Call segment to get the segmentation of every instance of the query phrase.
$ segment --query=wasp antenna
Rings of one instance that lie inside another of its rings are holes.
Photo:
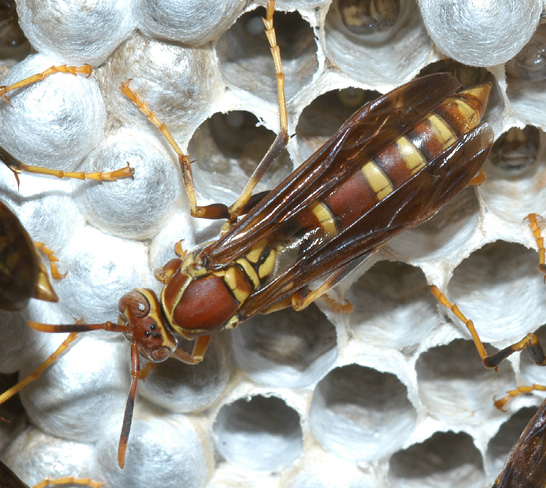
[[[118,464],[121,469],[123,469],[125,464],[127,445],[131,427],[136,393],[138,381],[140,374],[140,361],[137,342],[133,341],[131,347],[131,384],[129,394],[127,400],[123,421],[118,450]]]

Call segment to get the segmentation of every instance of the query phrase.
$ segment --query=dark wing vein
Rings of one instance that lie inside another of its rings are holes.
[[[209,269],[222,268],[247,252],[256,242],[271,235],[284,222],[330,191],[348,178],[366,162],[374,157],[420,121],[446,98],[454,93],[459,87],[459,83],[449,73],[438,73],[417,79],[365,105],[357,112],[317,151],[244,216],[221,238],[207,249],[203,255]]]

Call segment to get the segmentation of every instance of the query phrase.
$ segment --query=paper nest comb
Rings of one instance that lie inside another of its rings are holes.
[[[492,399],[519,384],[546,383],[546,371],[531,364],[526,355],[516,355],[496,373],[484,369],[464,326],[440,309],[427,287],[436,283],[471,318],[490,349],[503,347],[538,329],[546,317],[546,288],[537,270],[536,244],[523,218],[530,212],[546,214],[544,135],[541,131],[538,158],[523,168],[507,169],[490,161],[485,164],[486,183],[463,192],[429,222],[392,240],[362,269],[335,290],[355,305],[353,314],[335,314],[321,302],[300,313],[286,311],[253,319],[233,332],[217,335],[204,363],[194,368],[169,359],[140,384],[125,470],[117,468],[117,446],[129,383],[129,342],[106,332],[88,333],[39,380],[20,393],[26,415],[18,422],[0,425],[0,458],[30,484],[48,476],[90,476],[112,487],[340,487],[480,487],[492,484],[511,446],[541,400],[538,396],[520,397],[504,413],[495,409]],[[35,52],[9,69],[5,85],[57,64],[93,64],[91,78],[58,74],[16,93],[0,109],[0,144],[25,162],[67,170],[110,171],[129,164],[136,169],[135,179],[99,184],[22,175],[19,191],[10,170],[1,166],[0,197],[13,207],[32,237],[54,249],[67,276],[54,284],[61,302],[52,305],[33,300],[23,314],[1,312],[0,372],[27,374],[36,368],[63,339],[58,335],[33,332],[25,323],[26,319],[55,324],[82,318],[91,323],[117,319],[117,299],[134,287],[160,288],[152,271],[174,257],[173,244],[183,238],[186,249],[218,236],[220,224],[191,219],[176,158],[156,129],[118,90],[126,79],[167,125],[192,161],[200,202],[232,202],[279,129],[274,69],[256,1],[113,0],[77,2],[17,0],[20,23]],[[370,2],[380,10],[371,28],[353,0],[278,1],[275,23],[285,72],[291,142],[286,153],[261,182],[258,191],[270,188],[304,160],[362,103],[423,73],[449,69],[469,85],[486,78],[495,83],[486,116],[498,136],[513,127],[546,128],[546,82],[524,79],[512,60],[536,33],[543,5],[537,0],[501,0],[488,7],[472,1]]]

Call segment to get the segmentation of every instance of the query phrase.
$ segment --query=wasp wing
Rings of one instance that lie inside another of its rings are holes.
[[[546,400],[531,420],[526,427],[517,443],[512,448],[503,469],[495,481],[493,488],[507,488],[511,487],[524,488],[541,488],[546,486]]]
[[[330,191],[357,171],[363,163],[373,158],[402,135],[410,130],[432,110],[458,89],[460,85],[450,73],[438,73],[416,79],[365,105],[343,124],[337,132],[305,162],[265,197],[225,234],[216,242],[203,252],[203,257],[210,269],[220,268],[233,262],[236,258],[245,254],[253,244],[270,235],[287,220]]]
[[[28,488],[28,486],[21,481],[4,463],[0,462],[0,488]]]
[[[361,261],[383,244],[398,234],[427,220],[468,184],[480,168],[487,157],[494,138],[492,129],[485,124],[462,136],[451,146],[425,166],[402,185],[397,188],[352,224],[331,239],[326,241],[300,256],[278,276],[250,296],[243,304],[239,310],[241,321],[268,308],[272,305],[321,278],[343,269],[351,269],[355,260]],[[339,273],[340,279],[347,273]]]

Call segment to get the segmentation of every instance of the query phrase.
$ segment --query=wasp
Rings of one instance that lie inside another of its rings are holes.
[[[30,298],[35,298],[56,303],[58,298],[50,282],[44,265],[37,251],[37,247],[17,217],[7,205],[0,200],[0,310],[16,311],[20,310],[26,306]],[[60,275],[55,265],[56,258],[52,256],[52,275],[60,279]],[[38,244],[42,249],[50,252],[45,246]]]
[[[525,428],[519,439],[512,448],[501,472],[496,479],[493,488],[508,488],[512,487],[523,488],[540,488],[546,485],[546,401],[544,401],[536,413],[531,419]]]
[[[462,91],[456,79],[448,73],[438,73],[418,78],[365,105],[346,121],[331,138],[306,161],[270,192],[253,194],[253,190],[270,165],[286,146],[289,139],[282,64],[273,26],[274,1],[269,0],[264,22],[275,65],[281,130],[235,203],[229,207],[223,204],[197,205],[190,160],[181,150],[167,128],[127,82],[122,83],[122,91],[158,128],[176,153],[183,176],[192,217],[227,220],[221,238],[188,252],[179,243],[174,247],[178,256],[155,271],[155,276],[164,285],[159,297],[151,289],[137,288],[120,298],[118,323],[52,325],[30,322],[32,328],[46,332],[80,332],[100,329],[124,334],[131,343],[131,383],[118,450],[118,464],[124,466],[137,385],[141,375],[140,356],[154,364],[172,358],[192,365],[202,362],[213,333],[233,328],[256,314],[265,314],[288,307],[300,311],[322,296],[392,237],[427,220],[475,179],[493,144],[493,131],[487,124],[480,124],[492,84],[485,84]],[[178,346],[180,338],[194,342],[192,353],[187,353]],[[330,300],[335,309],[342,310],[349,307]]]
[[[49,486],[55,486],[75,484],[87,486],[91,488],[102,488],[103,483],[94,481],[88,478],[75,478],[70,476],[70,477],[51,479],[46,479],[33,486],[32,488],[45,488]],[[24,482],[19,479],[4,463],[0,462],[0,488],[30,488]]]

